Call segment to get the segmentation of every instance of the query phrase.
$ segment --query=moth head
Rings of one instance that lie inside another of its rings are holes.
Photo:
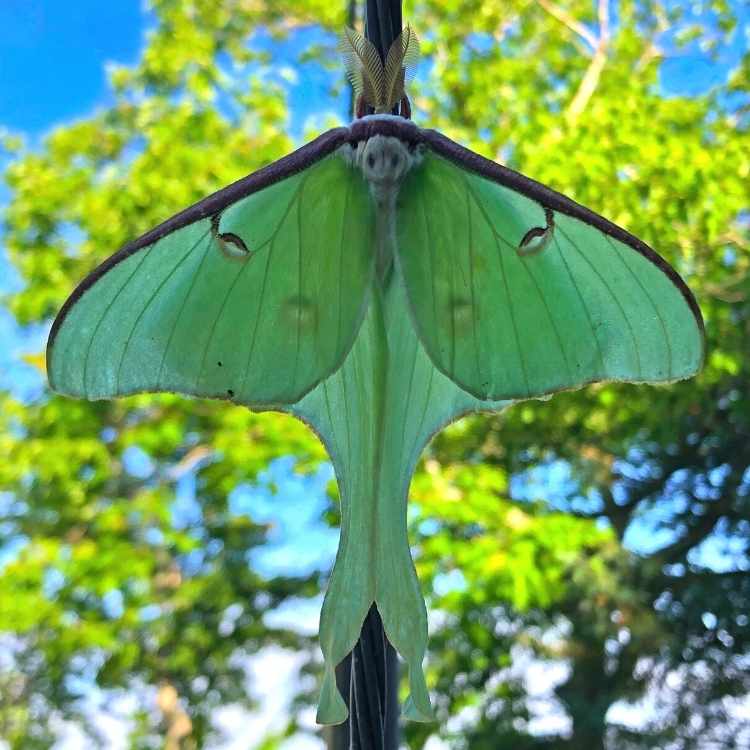
[[[397,184],[404,176],[413,163],[414,159],[407,146],[398,138],[380,135],[374,135],[364,143],[359,157],[361,168],[365,177],[369,182],[380,185]]]

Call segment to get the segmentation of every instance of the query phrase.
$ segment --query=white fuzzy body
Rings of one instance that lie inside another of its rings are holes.
[[[358,143],[356,147],[346,146],[341,149],[342,156],[354,167],[360,168],[367,182],[376,208],[377,260],[378,276],[382,281],[391,265],[396,241],[396,199],[403,179],[410,169],[422,159],[419,150],[411,150],[406,144],[396,137],[375,135],[367,140]]]

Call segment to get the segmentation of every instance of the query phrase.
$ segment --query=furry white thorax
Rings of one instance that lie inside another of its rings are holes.
[[[420,162],[422,157],[420,149],[411,149],[398,138],[390,136],[375,135],[366,140],[359,142],[356,147],[347,145],[341,148],[340,152],[342,156],[352,167],[360,169],[367,182],[376,207],[376,247],[378,275],[383,279],[391,264],[396,240],[395,223],[396,200],[402,180],[411,168]]]

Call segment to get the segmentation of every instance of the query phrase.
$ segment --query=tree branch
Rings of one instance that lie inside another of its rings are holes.
[[[171,683],[164,681],[158,686],[156,701],[167,729],[164,746],[165,750],[180,750],[183,740],[192,733],[192,723],[189,716],[180,704],[177,691]]]
[[[598,84],[603,69],[606,63],[606,56],[610,35],[609,0],[599,0],[598,7],[599,29],[599,38],[595,45],[595,53],[577,91],[566,112],[566,117],[570,123],[574,123],[586,107]]]
[[[546,11],[589,44],[592,50],[596,50],[600,42],[593,33],[584,25],[579,22],[565,10],[547,0],[537,0],[537,3]]]

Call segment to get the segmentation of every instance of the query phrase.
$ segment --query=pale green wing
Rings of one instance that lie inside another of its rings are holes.
[[[294,174],[234,199],[239,190],[233,186],[187,211],[203,216],[184,225],[180,215],[114,256],[82,283],[58,316],[48,346],[48,370],[51,387],[66,394],[95,399],[145,391],[170,391],[198,396],[224,398],[250,405],[293,403],[337,368],[351,347],[364,314],[373,271],[373,220],[371,203],[361,174],[333,152]]]
[[[693,297],[679,277],[656,253],[625,231],[547,188],[468,152],[440,135],[423,131],[454,159],[449,159],[428,147],[401,187],[397,217],[398,259],[418,334],[436,367],[477,398],[503,399],[533,397],[598,381],[665,382],[691,377],[701,367],[704,349],[703,324]]]

